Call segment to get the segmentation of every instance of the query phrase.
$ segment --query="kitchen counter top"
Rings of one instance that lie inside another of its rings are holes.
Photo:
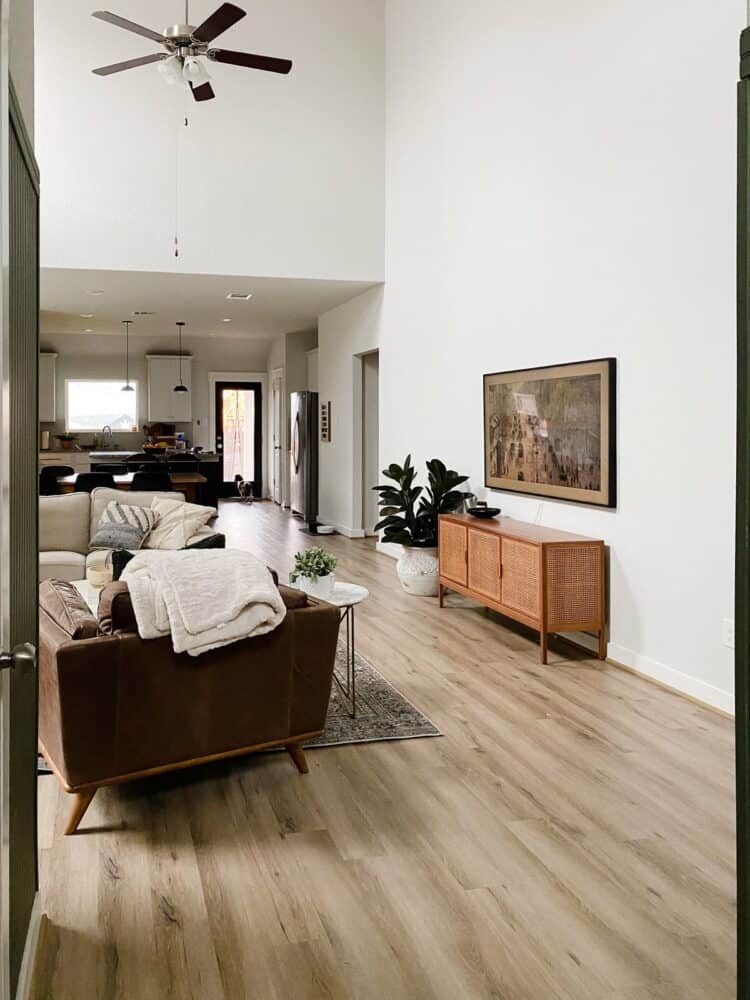
[[[40,448],[39,455],[43,458],[57,457],[68,458],[88,458],[95,462],[118,461],[122,462],[131,457],[140,457],[144,454],[138,449],[91,450],[85,449],[67,449],[51,448],[45,450]],[[172,451],[165,453],[165,457],[169,459],[178,454],[187,454],[192,459],[202,462],[220,462],[220,456],[214,453],[203,454],[196,456],[189,453]]]
[[[122,450],[104,451],[94,451],[88,452],[89,457],[95,461],[106,461],[110,459],[120,460],[124,460],[130,457],[139,457],[143,454],[140,450],[134,449],[128,450],[123,448]],[[189,455],[189,457],[201,462],[208,461],[218,461],[220,456],[213,454],[202,455],[198,456]],[[186,454],[183,452],[169,451],[164,454],[167,459],[171,458],[177,454]]]

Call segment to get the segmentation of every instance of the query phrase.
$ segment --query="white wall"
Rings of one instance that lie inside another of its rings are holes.
[[[158,51],[154,43],[92,18],[90,0],[37,0],[37,144],[44,184],[42,198],[42,266],[293,277],[381,280],[383,267],[383,147],[383,0],[281,0],[252,6],[250,14],[217,41],[218,46],[292,58],[295,64],[289,77],[215,64],[210,67],[217,99],[197,105],[185,91],[166,87],[153,65],[104,78],[91,75],[91,68]],[[160,30],[173,23],[181,5],[173,0],[129,0],[121,12],[129,19]],[[176,142],[180,134],[181,256],[174,259]],[[192,0],[190,17],[196,25],[217,6],[215,0]],[[191,127],[179,128],[186,112]]]
[[[313,392],[318,392],[318,350],[317,347],[306,352],[307,380],[306,388]]]
[[[192,355],[193,422],[183,427],[192,443],[213,451],[215,442],[209,440],[209,407],[214,404],[209,398],[208,373],[212,371],[235,372],[265,371],[268,342],[214,337],[186,337],[182,340],[184,353]],[[57,382],[56,407],[58,418],[55,426],[43,424],[41,429],[60,430],[64,428],[65,380],[71,378],[124,378],[124,337],[94,337],[83,335],[45,335],[41,337],[42,349],[57,352],[56,377]],[[146,353],[176,353],[174,336],[151,338],[130,337],[130,375],[138,384],[139,424],[147,422],[147,368],[145,357]],[[126,447],[134,447],[142,441],[144,435],[140,434],[115,434],[115,440]]]
[[[34,140],[34,0],[11,0],[9,14],[9,70],[30,139]]]
[[[319,505],[321,521],[334,525],[346,534],[353,535],[361,534],[361,418],[361,355],[377,349],[380,343],[383,288],[377,287],[320,317],[318,339],[319,344],[318,373],[320,403],[331,401],[331,441],[320,443]],[[383,388],[382,359],[381,354],[381,393]]]
[[[350,524],[352,355],[380,346],[381,465],[411,452],[418,463],[437,455],[482,485],[482,373],[613,355],[619,362],[619,505],[616,512],[504,494],[495,497],[506,513],[606,539],[611,551],[611,657],[725,709],[732,706],[732,652],[721,644],[721,619],[733,617],[735,90],[738,34],[744,23],[742,0],[615,0],[458,5],[444,0],[389,0],[387,7],[387,162],[386,287],[381,313],[373,292],[321,318],[321,396],[333,402],[334,441],[322,448],[326,515]]]

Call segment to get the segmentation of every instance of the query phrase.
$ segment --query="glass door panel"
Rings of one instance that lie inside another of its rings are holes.
[[[248,481],[253,483],[253,495],[259,498],[262,494],[262,411],[261,388],[259,383],[235,382],[237,383],[221,382],[216,384],[216,449],[221,461],[221,477],[224,495],[237,493],[236,482]]]

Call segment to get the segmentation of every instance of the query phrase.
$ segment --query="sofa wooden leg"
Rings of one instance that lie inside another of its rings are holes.
[[[70,835],[76,832],[79,824],[88,808],[95,794],[97,789],[95,788],[90,790],[74,793],[74,800],[65,830],[65,836]]]
[[[305,774],[309,771],[304,751],[302,747],[299,743],[291,743],[286,746],[287,750],[298,769],[300,773]]]

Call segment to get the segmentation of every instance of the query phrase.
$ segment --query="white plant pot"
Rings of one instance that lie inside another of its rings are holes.
[[[296,584],[300,589],[309,594],[322,600],[326,600],[332,597],[335,583],[335,574],[331,573],[320,577],[315,581],[307,577],[301,576],[297,579]]]
[[[417,596],[437,596],[439,588],[438,583],[438,565],[437,548],[423,548],[403,547],[403,553],[397,562],[397,573],[402,586],[407,593]]]

